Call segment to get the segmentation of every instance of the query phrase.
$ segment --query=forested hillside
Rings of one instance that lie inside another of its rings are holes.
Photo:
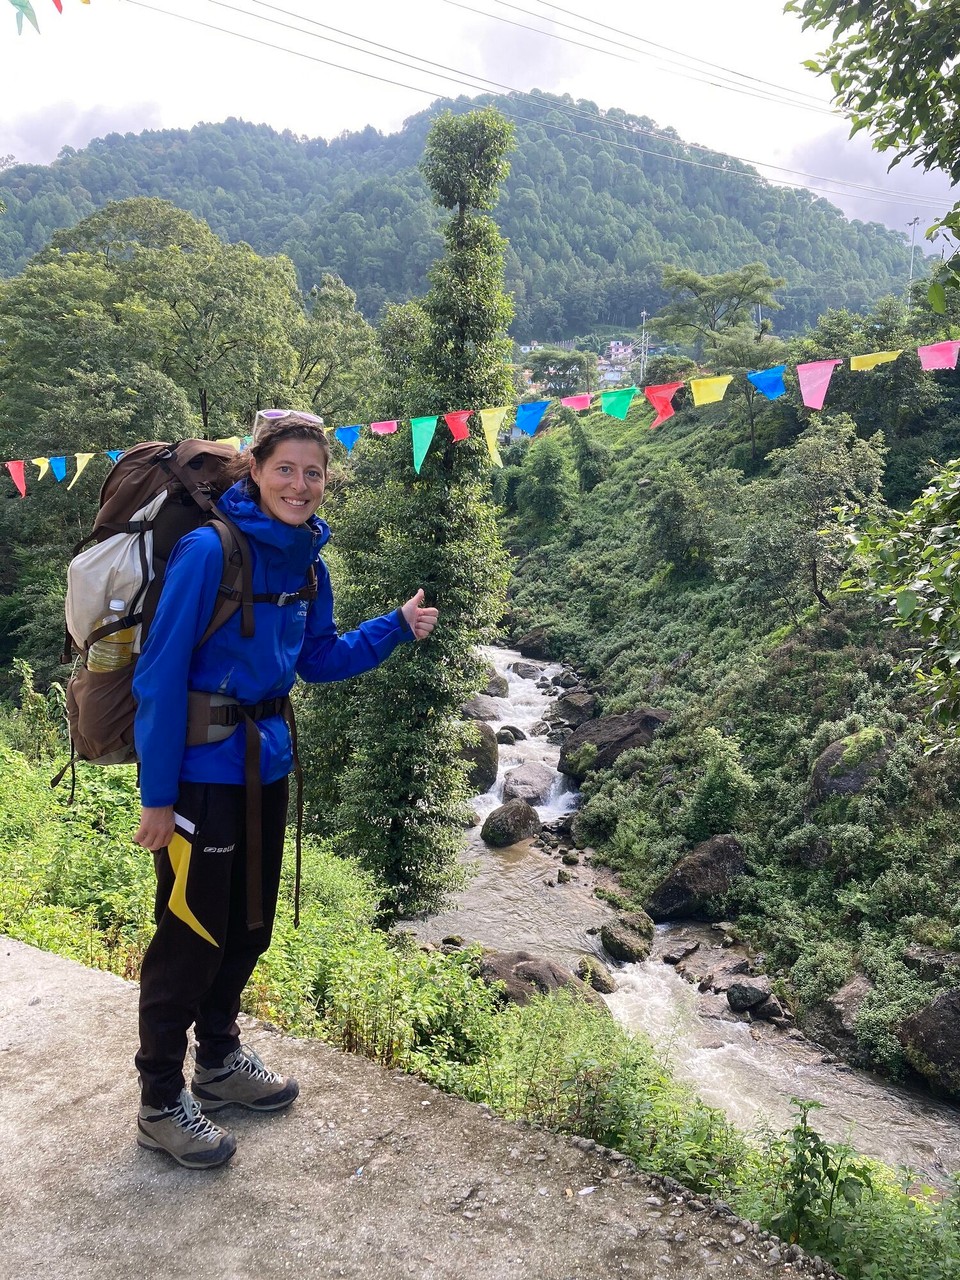
[[[759,260],[786,280],[777,326],[782,333],[800,332],[829,307],[865,308],[887,292],[903,292],[910,258],[904,237],[877,224],[850,222],[828,201],[808,193],[770,185],[754,169],[725,155],[690,148],[670,130],[650,138],[654,122],[616,110],[601,115],[593,103],[541,94],[488,98],[515,122],[518,146],[495,215],[507,240],[506,283],[516,300],[515,335],[551,340],[586,333],[595,325],[638,327],[642,310],[652,313],[662,305],[661,268],[667,262],[711,273]],[[460,113],[476,104],[466,98],[438,104],[408,120],[401,132],[385,136],[370,128],[332,140],[307,139],[234,120],[192,128],[109,136],[78,152],[68,148],[51,166],[16,165],[0,175],[0,196],[9,211],[0,221],[0,274],[12,275],[61,228],[70,226],[110,201],[137,195],[164,197],[204,219],[226,241],[246,241],[260,254],[286,253],[307,290],[327,272],[337,273],[356,293],[364,315],[374,320],[383,303],[423,294],[427,269],[441,250],[438,213],[416,168],[430,123],[445,105]]]

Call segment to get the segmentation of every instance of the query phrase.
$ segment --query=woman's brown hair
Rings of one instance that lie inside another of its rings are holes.
[[[323,426],[313,419],[313,415],[302,415],[294,410],[280,418],[259,420],[256,426],[251,444],[225,467],[226,478],[231,482],[244,481],[248,492],[253,499],[259,503],[260,499],[259,489],[251,474],[252,463],[263,464],[284,440],[308,440],[317,444],[321,452],[323,469],[326,473],[329,461],[329,445]]]

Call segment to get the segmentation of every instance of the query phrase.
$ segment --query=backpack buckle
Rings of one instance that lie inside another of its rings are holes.
[[[300,598],[300,593],[299,592],[282,592],[277,597],[277,605],[282,607]]]

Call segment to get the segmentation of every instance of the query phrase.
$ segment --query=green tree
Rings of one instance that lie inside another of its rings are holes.
[[[559,398],[595,389],[597,380],[597,358],[592,352],[572,351],[542,347],[530,353],[526,360],[527,367],[531,370],[533,381],[541,387],[544,393],[554,398]]]
[[[461,721],[461,705],[478,688],[481,672],[475,647],[488,636],[502,613],[506,574],[489,491],[489,459],[479,427],[464,442],[453,441],[442,422],[419,475],[413,470],[407,431],[358,446],[356,471],[337,522],[339,556],[343,570],[339,599],[342,620],[349,623],[407,597],[419,585],[440,611],[441,623],[429,641],[406,650],[337,696],[350,758],[339,779],[341,846],[377,872],[386,885],[383,907],[386,918],[436,909],[459,878],[458,862],[467,782],[460,751],[466,731]],[[438,205],[453,212],[443,231],[446,253],[430,272],[431,290],[419,305],[387,312],[382,326],[385,397],[379,409],[385,417],[422,416],[457,409],[501,404],[510,397],[509,301],[502,286],[504,242],[484,210],[490,208],[505,174],[513,130],[496,111],[485,110],[439,117],[428,135],[423,170]]]
[[[666,339],[695,343],[699,351],[707,350],[721,335],[750,323],[755,308],[760,306],[768,310],[779,308],[772,292],[784,284],[784,279],[773,277],[763,263],[752,263],[735,270],[708,276],[697,272],[668,265],[663,268],[663,287],[672,298],[654,318],[653,324],[657,333]],[[764,332],[762,320],[757,326],[757,332]]]
[[[567,472],[565,451],[559,439],[553,435],[547,435],[535,441],[527,448],[522,466],[522,475],[517,488],[515,499],[517,510],[526,523],[541,529],[548,528],[564,516],[571,485]]]
[[[804,26],[832,32],[833,42],[820,60],[806,63],[813,71],[830,76],[837,103],[852,119],[851,136],[864,128],[871,129],[876,150],[896,152],[890,168],[907,157],[923,169],[941,169],[960,185],[960,8],[956,0],[922,5],[912,0],[789,0],[785,7],[803,16]],[[942,229],[956,235],[960,230],[960,202],[927,232],[930,237]],[[960,253],[955,253],[944,269],[945,281],[960,289]],[[940,313],[945,309],[944,281],[934,280],[930,290],[930,302]]]
[[[752,461],[756,464],[758,457],[756,428],[758,419],[770,410],[771,404],[746,377],[747,373],[759,368],[767,368],[786,363],[789,355],[787,344],[769,335],[765,336],[746,326],[740,326],[723,332],[716,338],[711,353],[717,373],[731,373],[735,376],[727,394],[733,403],[741,402],[749,429]]]
[[[670,564],[680,573],[702,570],[709,567],[713,548],[711,528],[712,508],[706,492],[693,473],[676,460],[671,458],[659,471],[652,487],[651,500],[645,523],[648,553],[652,562]]]

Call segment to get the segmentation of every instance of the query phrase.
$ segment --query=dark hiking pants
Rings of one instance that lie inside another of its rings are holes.
[[[176,809],[177,832],[167,849],[154,853],[157,878],[155,914],[157,928],[142,963],[139,1018],[140,1048],[136,1058],[143,1104],[154,1107],[171,1106],[184,1086],[183,1070],[189,1026],[195,1025],[198,1063],[204,1067],[218,1066],[240,1045],[237,1021],[241,995],[259,957],[269,946],[278,893],[288,798],[286,778],[262,788],[263,927],[249,931],[246,918],[245,794],[244,786],[182,782]]]

